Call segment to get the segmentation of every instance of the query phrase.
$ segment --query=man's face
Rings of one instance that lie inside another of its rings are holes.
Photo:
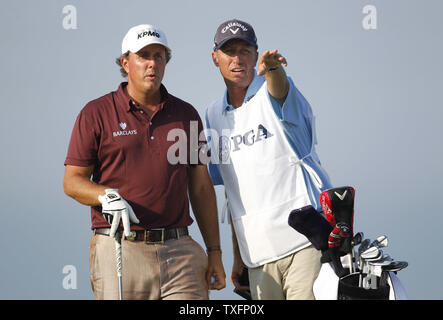
[[[254,76],[254,70],[258,57],[258,53],[255,47],[244,41],[237,39],[233,39],[224,44],[220,49],[212,53],[212,57],[214,62],[219,68],[222,75],[227,85],[230,86],[240,87],[244,88],[249,86]]]
[[[125,69],[128,75],[128,81],[130,85],[134,87],[137,91],[142,92],[155,91],[159,90],[165,72],[166,60],[166,52],[164,46],[157,44],[152,44],[143,48],[136,53],[130,52],[128,58],[122,58],[122,65]]]

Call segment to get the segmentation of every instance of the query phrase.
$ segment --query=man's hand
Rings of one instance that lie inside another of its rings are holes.
[[[280,54],[279,55],[278,50],[274,49],[276,50],[269,51],[265,51],[262,55],[259,62],[257,72],[258,75],[261,76],[266,74],[266,72],[271,71],[276,68],[279,68],[282,63],[285,67],[287,66],[287,62],[285,58]]]
[[[217,207],[215,193],[206,165],[196,165],[191,167],[188,188],[189,197],[196,220],[206,246],[209,250],[213,246],[219,246],[220,242],[219,233],[219,228],[217,214]],[[206,272],[206,279],[209,289],[215,289],[219,290],[225,287],[225,277],[226,277],[221,259],[221,251],[211,249],[208,253],[208,268]],[[211,281],[213,278],[214,282]]]
[[[260,76],[264,75],[267,83],[268,89],[269,94],[273,97],[279,100],[279,101],[282,106],[284,102],[289,91],[290,86],[284,69],[281,65],[287,66],[287,61],[283,56],[279,54],[277,50],[270,51],[265,51],[262,55],[258,66],[257,73]]]
[[[123,227],[125,236],[130,236],[130,221],[135,223],[139,223],[139,221],[130,205],[120,196],[117,189],[105,189],[105,195],[98,196],[98,199],[102,205],[102,211],[103,215],[107,221],[111,224],[110,235],[112,237],[114,237],[119,226],[121,218],[123,223]]]
[[[206,273],[206,279],[210,290],[220,290],[226,287],[226,274],[225,274],[221,258],[221,251],[213,251],[208,253],[208,269]]]
[[[234,261],[231,274],[231,280],[235,287],[236,288],[241,291],[246,291],[250,289],[249,286],[247,286],[241,283],[240,279],[244,270],[245,266],[241,259],[242,258],[235,258],[234,256]]]

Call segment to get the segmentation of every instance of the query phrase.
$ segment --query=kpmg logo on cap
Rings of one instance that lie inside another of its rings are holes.
[[[238,22],[229,22],[221,31],[221,33],[225,33],[229,30],[232,32],[230,33],[236,34],[240,28],[244,31],[242,32],[246,32],[249,30],[245,26]]]
[[[150,31],[152,30],[149,30],[142,32],[137,35],[137,40],[138,40],[146,36],[148,36],[160,38],[160,34],[154,30]]]

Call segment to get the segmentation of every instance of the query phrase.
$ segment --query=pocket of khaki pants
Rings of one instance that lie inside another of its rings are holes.
[[[189,243],[191,248],[191,254],[196,258],[192,260],[193,264],[196,272],[200,270],[200,272],[204,272],[205,273],[208,267],[208,258],[205,251],[199,243],[195,241],[192,237],[188,236],[188,238],[186,239]]]
[[[94,288],[93,283],[96,278],[97,271],[96,254],[96,249],[97,235],[93,235],[91,238],[89,246],[89,262],[90,280],[92,288]]]

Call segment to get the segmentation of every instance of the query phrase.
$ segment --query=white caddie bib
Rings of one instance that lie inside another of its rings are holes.
[[[283,257],[310,245],[306,237],[296,231],[288,225],[288,217],[291,211],[311,204],[301,166],[302,161],[292,149],[287,140],[282,126],[271,105],[265,83],[258,91],[255,96],[239,108],[222,114],[222,99],[208,109],[208,119],[211,130],[211,163],[220,163],[219,168],[225,186],[232,218],[243,262],[249,267],[256,267]]]

